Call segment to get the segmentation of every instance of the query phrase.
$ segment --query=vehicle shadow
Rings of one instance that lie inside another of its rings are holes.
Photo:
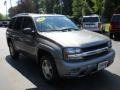
[[[115,41],[120,41],[120,36],[116,38],[111,39]],[[109,33],[105,32],[107,33],[104,33],[102,34],[106,36],[109,37]]]
[[[106,70],[100,72],[96,74],[91,75],[80,78],[68,79],[61,79],[61,81],[60,81],[55,84],[50,84],[44,81],[40,72],[39,68],[36,64],[36,63],[29,59],[23,56],[22,57],[21,55],[19,60],[13,60],[10,56],[6,56],[6,60],[11,66],[17,70],[24,76],[29,80],[35,85],[38,87],[36,88],[28,88],[25,90],[120,90],[120,76],[117,75],[110,72]]]
[[[120,37],[119,38],[115,38],[112,40],[116,41],[120,41]]]

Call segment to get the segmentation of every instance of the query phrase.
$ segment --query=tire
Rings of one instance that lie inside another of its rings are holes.
[[[56,66],[53,58],[49,55],[45,55],[43,56],[42,57],[40,63],[40,67],[44,78],[45,80],[51,83],[53,83],[57,81],[58,81],[59,77],[58,75]]]
[[[115,39],[119,39],[119,34],[115,34]]]
[[[110,38],[113,39],[114,34],[112,33],[110,33]]]
[[[15,49],[12,43],[12,42],[7,43],[9,44],[9,50],[10,54],[13,59],[18,59],[19,58],[19,54]]]

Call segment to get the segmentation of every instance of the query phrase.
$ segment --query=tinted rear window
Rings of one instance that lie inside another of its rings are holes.
[[[83,20],[83,22],[99,22],[99,18],[97,17],[84,17]]]
[[[120,22],[120,15],[114,15],[112,18],[112,22]]]
[[[13,29],[15,22],[16,19],[14,18],[12,18],[9,24],[9,28],[12,29]]]
[[[21,28],[23,17],[17,17],[14,27],[15,30],[20,30]]]

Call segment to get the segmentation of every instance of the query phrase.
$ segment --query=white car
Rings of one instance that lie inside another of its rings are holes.
[[[91,31],[98,32],[102,32],[102,24],[100,18],[100,16],[98,15],[90,15],[88,16],[83,16],[82,23],[84,29]]]

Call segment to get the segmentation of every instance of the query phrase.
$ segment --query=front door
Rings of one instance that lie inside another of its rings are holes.
[[[35,40],[36,42],[35,38],[36,40],[35,35],[31,34],[26,34],[22,32],[22,37],[21,36],[22,41],[22,45],[23,51],[27,53],[32,55],[33,57],[35,54]],[[23,32],[23,29],[27,28],[31,28],[34,32],[35,28],[34,23],[32,19],[33,18],[28,17],[24,17],[22,25],[22,30]]]

